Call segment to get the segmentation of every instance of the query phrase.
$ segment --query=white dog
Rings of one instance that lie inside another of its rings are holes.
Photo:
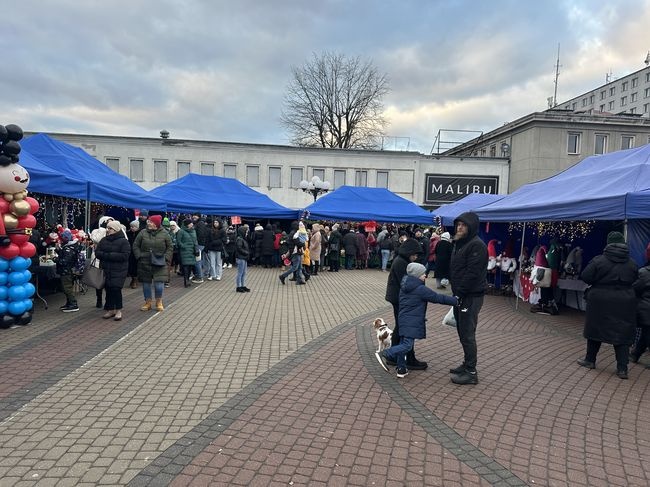
[[[391,339],[393,331],[387,325],[382,318],[378,318],[373,321],[373,325],[376,332],[376,336],[378,344],[377,352],[380,352],[390,347],[391,345]]]

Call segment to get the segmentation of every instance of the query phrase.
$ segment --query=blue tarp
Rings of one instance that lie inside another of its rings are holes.
[[[305,209],[310,219],[317,220],[352,221],[368,221],[373,220],[378,222],[395,223],[417,223],[433,225],[434,221],[433,214],[423,209],[414,203],[399,196],[384,188],[375,188],[343,186],[334,191],[327,193]]]
[[[197,212],[204,214],[226,216],[233,216],[287,219],[297,219],[299,214],[297,210],[291,210],[275,202],[267,196],[252,189],[235,179],[212,176],[207,176],[190,173],[183,177],[151,190],[151,194],[161,198],[166,201],[168,211],[192,213]]]
[[[477,212],[483,221],[501,222],[514,221],[566,221],[589,220],[623,220],[627,218],[650,218],[650,196],[647,192],[650,188],[650,144],[638,148],[619,151],[607,154],[587,157],[579,163],[552,177],[523,186],[499,201],[480,208]],[[628,206],[628,198],[633,203]]]
[[[452,203],[446,204],[433,211],[436,216],[440,218],[443,226],[448,226],[453,225],[453,222],[456,217],[464,212],[473,211],[485,205],[501,200],[505,195],[500,195],[477,193],[472,193],[461,199]]]
[[[117,173],[78,147],[56,140],[44,134],[37,134],[22,141],[21,163],[25,163],[24,167],[30,172],[29,159],[24,157],[24,153],[46,166],[52,171],[67,178],[84,182],[86,187],[82,195],[76,186],[59,185],[56,179],[39,181],[49,189],[43,193],[88,200],[105,204],[130,208],[144,208],[154,210],[165,210],[166,206],[164,201],[154,196],[126,177]],[[35,185],[30,185],[29,190],[38,191]]]

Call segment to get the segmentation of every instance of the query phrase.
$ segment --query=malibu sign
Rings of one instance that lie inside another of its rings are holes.
[[[426,174],[426,182],[425,199],[424,204],[442,204],[456,201],[472,193],[494,194],[498,194],[499,176],[478,176],[454,175]]]

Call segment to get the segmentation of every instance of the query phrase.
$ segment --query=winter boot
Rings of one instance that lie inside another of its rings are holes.
[[[146,298],[145,303],[140,309],[142,311],[150,311],[152,308],[152,299],[147,299]]]
[[[130,286],[131,289],[136,289],[138,286],[138,282],[136,277],[132,277],[131,279]]]
[[[157,298],[156,301],[156,311],[160,311],[159,312],[164,310],[163,302],[162,298]]]

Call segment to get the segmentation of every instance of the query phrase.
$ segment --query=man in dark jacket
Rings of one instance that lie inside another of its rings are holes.
[[[202,219],[200,214],[196,213],[192,217],[198,245],[198,248],[201,254],[201,260],[196,262],[195,269],[195,278],[193,282],[201,283],[204,282],[204,276],[209,269],[208,253],[205,250],[209,235],[209,228],[204,220]]]
[[[393,305],[395,324],[391,340],[392,346],[396,345],[400,343],[399,321],[399,297],[401,281],[406,274],[406,269],[409,263],[416,261],[422,252],[422,248],[416,240],[412,239],[406,239],[400,246],[397,252],[397,255],[393,261],[388,278],[385,299]],[[407,355],[406,365],[409,370],[423,370],[427,368],[427,363],[418,361],[415,357],[414,350],[411,350]]]
[[[478,377],[476,369],[477,361],[477,346],[475,337],[478,317],[487,287],[486,277],[488,258],[487,245],[478,237],[479,217],[474,212],[466,212],[457,217],[454,221],[455,231],[453,248],[450,266],[450,280],[453,294],[459,299],[459,305],[454,308],[454,314],[457,324],[457,330],[464,354],[464,361],[460,366],[450,370],[452,383],[461,384],[478,384]]]

